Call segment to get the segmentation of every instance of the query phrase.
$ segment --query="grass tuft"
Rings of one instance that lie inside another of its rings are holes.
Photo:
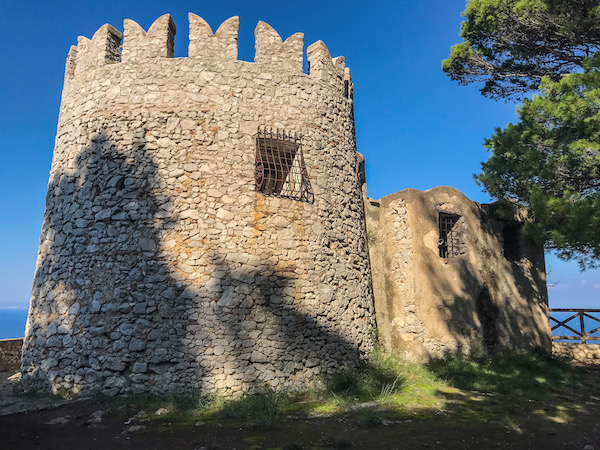
[[[240,419],[252,425],[259,426],[272,426],[284,409],[295,401],[297,394],[290,389],[277,389],[265,384],[257,387],[253,392],[236,399],[225,399],[222,403],[218,416],[228,419]]]

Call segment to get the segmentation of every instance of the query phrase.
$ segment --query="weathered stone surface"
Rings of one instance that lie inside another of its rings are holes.
[[[272,28],[262,22],[256,29],[256,62],[237,61],[238,18],[229,19],[215,32],[198,16],[190,15],[190,58],[172,58],[175,26],[167,14],[145,31],[133,21],[126,20],[122,56],[119,52],[121,33],[108,25],[69,54],[56,141],[22,363],[23,385],[33,390],[54,389],[115,395],[126,392],[216,390],[238,392],[259,379],[276,386],[285,381],[307,382],[344,364],[353,364],[372,347],[368,331],[375,326],[369,267],[364,232],[365,222],[353,123],[352,83],[341,59],[332,60],[323,42],[311,49],[311,74],[302,74],[302,34],[294,34],[284,42]],[[259,125],[301,134],[305,164],[315,197],[312,203],[266,195],[255,191],[255,146]]]
[[[147,363],[135,362],[132,367],[132,372],[135,373],[142,373],[147,372],[148,368]]]
[[[384,347],[410,360],[421,362],[434,358],[458,354],[469,355],[519,348],[529,349],[541,347],[550,350],[550,334],[543,248],[524,235],[519,236],[520,258],[510,262],[503,254],[503,229],[507,225],[494,214],[494,204],[482,205],[470,201],[455,188],[437,187],[424,192],[409,189],[384,197],[378,201],[366,199],[367,227],[378,328]],[[452,214],[458,217],[453,229],[452,256],[445,258],[440,256],[438,218],[440,213]]]
[[[588,344],[572,342],[552,342],[552,353],[554,355],[566,358],[572,361],[573,363],[581,365],[589,365],[600,366],[600,345],[594,344]]]
[[[20,365],[21,357],[21,352],[23,344],[23,338],[18,339],[4,339],[0,340],[0,371],[11,370],[17,369]],[[40,345],[45,344],[41,340]]]

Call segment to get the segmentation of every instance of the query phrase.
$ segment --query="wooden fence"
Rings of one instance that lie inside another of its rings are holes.
[[[600,334],[593,335],[600,332],[600,326],[586,332],[586,318],[588,319],[588,323],[600,324],[600,309],[575,309],[551,308],[549,311],[549,317],[551,326],[552,340],[570,340],[581,341],[581,343],[593,343],[600,344]],[[564,316],[565,315],[556,313],[570,313],[568,318],[560,321],[558,316]],[[566,328],[571,334],[560,335],[555,331],[564,332]],[[573,323],[569,322],[576,321]]]

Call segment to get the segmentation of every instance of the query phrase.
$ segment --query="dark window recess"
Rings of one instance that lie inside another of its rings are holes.
[[[503,249],[505,258],[509,261],[516,261],[520,260],[521,256],[520,235],[520,224],[505,224],[503,231]]]
[[[255,173],[256,191],[264,194],[288,198],[313,203],[314,197],[303,157],[300,135],[295,134],[289,134],[277,129],[275,130],[260,127],[256,139]]]
[[[494,354],[497,349],[499,341],[499,336],[497,324],[499,313],[499,309],[492,299],[489,292],[488,288],[484,287],[475,302],[476,312],[481,325],[481,329],[483,337],[483,343],[489,354]]]
[[[439,256],[443,258],[453,257],[458,255],[458,243],[456,229],[456,225],[460,217],[459,215],[440,212],[438,218],[439,239],[438,242]]]

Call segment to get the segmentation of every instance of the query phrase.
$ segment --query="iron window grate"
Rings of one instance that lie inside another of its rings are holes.
[[[443,258],[453,257],[458,255],[458,242],[456,232],[456,225],[460,216],[454,214],[444,213],[440,212],[438,217],[439,239],[438,244],[439,256]]]
[[[296,133],[292,134],[278,129],[269,129],[265,127],[259,127],[256,142],[255,171],[255,190],[264,194],[304,201],[311,203],[314,201],[314,196],[304,161],[300,136]]]

